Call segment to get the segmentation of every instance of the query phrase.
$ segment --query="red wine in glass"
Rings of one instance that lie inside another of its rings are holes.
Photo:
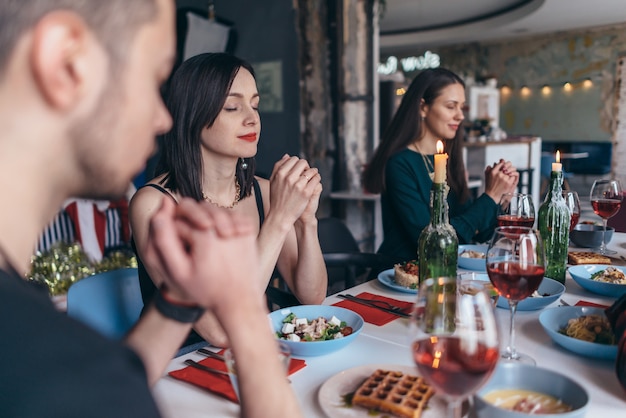
[[[605,255],[610,254],[615,254],[616,251],[607,249],[605,240],[605,236],[607,225],[607,220],[618,212],[623,198],[621,185],[618,180],[600,179],[593,182],[590,194],[590,201],[594,212],[602,218],[603,222],[603,232],[601,245],[597,252]]]
[[[499,215],[497,218],[497,222],[498,226],[508,226],[527,227],[532,228],[535,220],[534,217],[519,216],[513,215]]]
[[[501,296],[511,300],[519,301],[529,297],[533,292],[537,290],[544,276],[545,270],[544,266],[534,265],[528,265],[524,266],[516,262],[494,262],[487,265],[488,274],[491,281],[495,288]]]
[[[570,230],[571,232],[574,228],[579,222],[580,217],[580,213],[572,213],[571,218],[570,226]]]
[[[578,224],[580,216],[580,201],[577,192],[570,190],[563,190],[562,195],[569,210],[571,215],[570,228],[569,226],[570,233],[574,228]]]
[[[515,347],[514,319],[518,302],[528,297],[539,287],[545,272],[545,255],[541,238],[538,231],[528,227],[526,228],[515,226],[513,227],[497,227],[489,245],[486,258],[487,272],[490,280],[499,295],[507,299],[510,311],[509,334],[509,343],[502,354],[502,358],[508,361],[515,361],[535,365],[534,359],[518,352]]]
[[[602,218],[607,219],[615,215],[619,211],[621,204],[621,200],[615,199],[595,199],[591,201],[591,203],[594,213],[595,213]]]
[[[504,226],[521,227],[533,227],[535,219],[535,211],[531,195],[520,193],[506,193],[502,195],[498,204],[497,221],[497,225],[500,227]]]
[[[457,337],[434,336],[413,342],[413,357],[421,376],[425,378],[436,391],[455,397],[464,397],[474,392],[483,385],[490,376],[500,356],[498,347],[489,347],[477,342],[476,350],[470,354],[459,346],[464,343]]]

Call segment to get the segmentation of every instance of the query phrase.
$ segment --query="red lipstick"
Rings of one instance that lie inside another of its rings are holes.
[[[240,136],[237,137],[243,140],[248,142],[252,142],[256,141],[257,137],[257,134],[255,133],[252,133]]]

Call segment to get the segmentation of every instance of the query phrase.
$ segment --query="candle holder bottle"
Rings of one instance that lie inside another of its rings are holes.
[[[419,237],[418,244],[419,279],[420,286],[427,278],[446,277],[456,277],[458,252],[458,240],[455,229],[449,224],[448,211],[448,207],[446,198],[447,192],[447,186],[445,182],[442,183],[433,183],[431,191],[431,220],[429,225],[423,229]]]
[[[546,265],[545,268],[545,276],[558,281],[564,285],[565,281],[569,239],[569,229],[571,218],[570,212],[562,195],[562,191],[563,175],[562,171],[551,171],[550,188],[545,198],[538,211],[538,228],[544,245]]]

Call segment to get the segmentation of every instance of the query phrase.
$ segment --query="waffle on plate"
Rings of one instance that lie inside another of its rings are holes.
[[[611,260],[610,258],[600,254],[592,252],[568,252],[568,262],[573,265],[588,264],[611,264]]]
[[[358,388],[354,394],[352,404],[379,411],[386,412],[398,417],[418,418],[435,392],[421,377],[414,376],[397,371],[392,371],[377,369]]]

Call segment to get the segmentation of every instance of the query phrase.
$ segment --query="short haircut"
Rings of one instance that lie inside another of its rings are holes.
[[[141,25],[155,19],[157,14],[157,5],[156,0],[0,0],[0,78],[4,76],[9,59],[20,37],[48,13],[59,10],[66,10],[74,12],[81,16],[110,55],[112,70],[116,70],[124,57],[124,53],[130,40]]]

